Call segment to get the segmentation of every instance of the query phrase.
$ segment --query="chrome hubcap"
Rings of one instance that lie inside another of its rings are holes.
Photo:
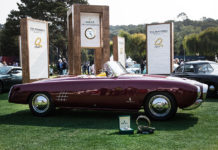
[[[37,94],[33,97],[32,101],[32,105],[34,110],[38,113],[43,113],[47,111],[49,107],[49,101],[48,97],[44,94]]]
[[[170,112],[171,108],[171,104],[169,98],[165,97],[167,96],[161,95],[156,95],[152,97],[149,102],[149,106],[150,112],[154,115],[158,117],[163,117],[165,116]]]

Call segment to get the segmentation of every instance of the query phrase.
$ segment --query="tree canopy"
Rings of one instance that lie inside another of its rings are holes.
[[[49,32],[50,48],[50,52],[57,56],[61,55],[65,55],[65,54],[67,47],[67,32],[66,34],[67,26],[67,11],[69,7],[73,4],[77,3],[84,4],[88,4],[87,0],[60,0],[62,1],[54,0],[21,0],[21,2],[17,3],[18,7],[18,10],[12,10],[8,16],[7,20],[4,27],[2,31],[1,46],[1,55],[8,56],[18,56],[19,51],[18,50],[18,35],[20,35],[20,19],[23,18],[27,17],[31,17],[35,19],[43,20],[51,22],[51,24],[49,24]],[[56,53],[59,52],[59,54]]]
[[[119,34],[119,36],[121,36],[125,38],[125,45],[126,55],[131,57],[132,59],[138,61],[136,62],[140,63],[144,60],[146,59],[146,35],[142,33],[137,33],[131,34],[125,31],[121,30]]]
[[[214,28],[209,28],[200,32],[199,34],[192,34],[185,36],[184,40],[183,41],[183,45],[186,51],[190,53],[199,53],[200,55],[209,56],[213,56],[217,54],[218,52],[218,27],[212,27]]]

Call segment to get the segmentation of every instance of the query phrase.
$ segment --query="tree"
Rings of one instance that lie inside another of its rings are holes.
[[[20,19],[23,18],[27,17],[31,17],[35,19],[45,20],[51,22],[51,24],[49,24],[49,30],[50,50],[51,54],[59,56],[59,55],[60,54],[64,55],[66,54],[67,44],[67,38],[66,40],[67,35],[66,30],[67,32],[67,9],[73,4],[77,3],[84,4],[88,4],[87,0],[64,0],[60,1],[54,0],[21,0],[21,3],[17,3],[18,7],[18,11],[12,10],[10,14],[9,14],[2,34],[3,38],[1,39],[2,43],[1,47],[2,51],[1,55],[7,55],[14,56],[12,55],[18,56],[19,51],[18,50],[18,46],[17,37],[20,33]],[[60,53],[58,55],[58,51],[60,51]]]
[[[186,13],[185,12],[181,12],[181,13],[177,15],[177,18],[182,21],[186,20],[187,18],[188,20],[188,17]]]
[[[144,60],[146,59],[146,35],[142,33],[138,33],[130,34],[127,32],[121,30],[119,34],[119,36],[121,36],[125,38],[125,45],[126,55],[131,57],[131,58],[139,63],[140,63]]]
[[[213,56],[218,53],[218,28],[209,28],[205,30],[200,33],[198,39],[199,37],[199,48],[201,49],[199,49],[202,54],[206,56]]]
[[[186,50],[193,54],[194,53],[199,53],[201,55],[208,56],[212,57],[218,53],[218,42],[217,44],[218,38],[218,28],[209,28],[203,31],[198,34],[191,34],[185,37],[183,41],[183,45]]]
[[[198,46],[199,48],[198,44],[199,46],[198,38],[198,34],[191,34],[186,36],[185,35],[183,42],[183,46],[186,51],[186,54],[192,54],[197,55],[195,54],[199,53],[199,49]]]

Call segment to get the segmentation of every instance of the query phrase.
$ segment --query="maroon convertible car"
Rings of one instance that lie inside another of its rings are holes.
[[[128,74],[124,68],[119,63],[111,61],[104,64],[104,70],[107,76],[103,77],[99,77],[92,75],[81,75],[74,77],[67,77],[43,80],[31,83],[16,85],[12,87],[9,93],[9,102],[24,104],[29,104],[30,109],[33,114],[39,116],[44,116],[49,114],[55,110],[55,107],[70,107],[79,109],[82,108],[100,110],[98,109],[107,110],[137,111],[143,107],[146,115],[155,120],[165,120],[174,116],[178,107],[184,109],[193,109],[198,107],[202,103],[206,96],[208,86],[199,82],[175,77],[171,77],[152,75],[142,75]]]

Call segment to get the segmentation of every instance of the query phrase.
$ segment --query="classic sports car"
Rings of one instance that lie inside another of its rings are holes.
[[[177,68],[175,70],[172,74],[172,76],[180,77],[185,78],[196,80],[203,83],[207,84],[209,88],[208,92],[208,96],[211,97],[218,96],[218,63],[211,61],[189,61],[191,62],[187,62],[181,65]]]
[[[1,93],[6,90],[9,90],[11,87],[12,86],[16,84],[21,84],[22,82],[22,71],[21,67],[7,66],[2,66],[4,67],[0,67],[0,93]]]
[[[165,120],[174,116],[177,111],[177,108],[189,109],[193,109],[199,106],[205,98],[207,92],[208,86],[199,82],[186,79],[182,79],[174,77],[170,77],[153,75],[144,75],[128,74],[121,64],[111,61],[104,64],[104,69],[106,73],[107,77],[98,77],[91,75],[81,75],[73,77],[69,77],[50,79],[43,80],[27,84],[17,85],[13,86],[9,93],[9,102],[24,104],[29,104],[30,109],[33,114],[39,116],[44,116],[54,111],[55,107],[67,107],[78,108],[112,110],[133,111],[137,111],[143,107],[147,116],[153,119],[160,120]]]

